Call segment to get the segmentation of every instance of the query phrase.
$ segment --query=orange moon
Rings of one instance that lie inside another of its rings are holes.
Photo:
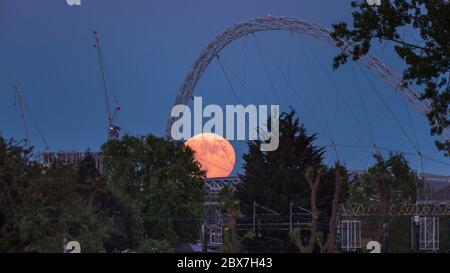
[[[236,157],[234,149],[228,141],[220,135],[212,133],[202,133],[197,135],[196,135],[186,141],[185,145],[191,148],[195,153],[195,157],[200,164],[202,169],[207,172],[207,178],[228,177],[232,171],[235,165]]]

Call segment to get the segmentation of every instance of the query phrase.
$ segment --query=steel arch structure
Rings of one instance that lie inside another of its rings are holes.
[[[189,71],[177,94],[174,105],[182,104],[187,105],[191,97],[198,82],[213,59],[219,54],[222,49],[235,40],[252,33],[267,31],[285,31],[302,33],[321,40],[333,46],[338,47],[336,42],[331,36],[331,30],[319,24],[292,17],[276,16],[266,16],[254,18],[244,22],[233,25],[215,37],[203,50]],[[430,112],[431,107],[429,102],[420,100],[420,94],[411,86],[406,86],[401,77],[379,59],[369,53],[357,61],[371,70],[375,71],[386,83],[397,91],[421,114],[425,116]],[[345,52],[349,52],[353,45],[352,41],[345,40],[340,48]],[[176,119],[169,117],[166,129],[166,135],[170,137],[171,126]],[[450,139],[450,132],[447,128],[442,135],[447,139]]]

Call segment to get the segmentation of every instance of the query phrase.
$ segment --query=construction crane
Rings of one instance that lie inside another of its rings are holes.
[[[103,89],[104,94],[105,98],[105,104],[107,112],[108,122],[108,140],[117,139],[119,138],[119,134],[121,129],[117,124],[117,120],[120,109],[120,106],[114,93],[112,93],[114,100],[115,105],[113,114],[111,111],[108,86],[107,83],[107,72],[102,53],[100,45],[99,35],[98,32],[94,31],[95,41],[94,48],[98,49],[97,50],[98,58]]]
[[[36,128],[38,133],[41,138],[41,139],[45,146],[44,149],[46,152],[49,148],[48,144],[43,135],[37,123],[33,117],[31,113],[27,108],[22,94],[19,87],[15,85],[14,90],[15,88],[15,105],[17,105],[18,104],[23,123],[26,133],[26,144],[27,146],[31,146],[31,136],[29,128],[26,117],[28,113],[28,115]]]
[[[29,130],[26,118],[26,110],[24,100],[22,95],[18,86],[15,86],[15,94],[16,98],[15,103],[15,107],[18,104],[20,112],[22,119],[23,124],[26,132],[26,144],[29,145],[31,144],[31,139]]]

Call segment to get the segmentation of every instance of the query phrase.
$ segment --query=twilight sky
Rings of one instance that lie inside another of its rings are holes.
[[[201,51],[213,37],[231,25],[257,16],[274,15],[292,16],[316,22],[326,26],[342,20],[350,21],[351,11],[350,0],[135,0],[83,0],[80,7],[68,6],[65,0],[0,0],[0,133],[5,137],[24,138],[25,134],[18,108],[14,104],[14,85],[20,86],[28,108],[32,113],[52,150],[97,150],[106,139],[106,116],[92,31],[97,30],[101,35],[103,51],[114,91],[122,107],[119,120],[123,133],[163,135],[168,116],[177,91],[190,67]],[[235,41],[221,53],[242,104],[280,104],[283,109],[295,108],[309,132],[319,134],[318,145],[328,145],[332,138],[338,145],[338,157],[353,169],[365,168],[373,162],[368,149],[343,146],[372,146],[367,134],[372,135],[378,146],[414,153],[417,146],[426,156],[449,163],[435,148],[426,120],[412,108],[376,75],[369,71],[365,71],[395,114],[408,136],[403,133],[367,81],[357,65],[347,65],[337,72],[331,71],[331,60],[337,50],[303,35],[278,32],[274,33],[260,33]],[[211,64],[194,93],[203,96],[204,103],[237,104],[219,65],[216,61]],[[403,67],[387,44],[375,48],[375,54],[400,73]],[[424,171],[449,174],[449,166],[424,159]],[[44,147],[35,127],[31,123],[32,143],[39,150]],[[238,158],[245,150],[245,143],[233,142]],[[414,169],[420,165],[417,156],[407,156]],[[331,164],[336,158],[331,148],[326,159]],[[237,173],[243,160],[238,159]],[[369,118],[369,123],[365,122],[365,112]],[[305,104],[313,113],[304,109]],[[301,103],[295,92],[301,95]]]

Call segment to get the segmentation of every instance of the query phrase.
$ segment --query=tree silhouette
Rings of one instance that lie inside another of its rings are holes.
[[[345,63],[349,57],[356,61],[362,56],[368,54],[374,42],[389,43],[393,45],[398,56],[406,65],[403,75],[406,84],[414,84],[425,87],[421,98],[431,100],[431,110],[428,115],[432,135],[442,135],[444,129],[450,126],[450,32],[450,2],[446,0],[397,0],[393,1],[381,1],[381,6],[372,6],[363,1],[354,1],[350,4],[355,10],[353,14],[353,24],[351,28],[344,21],[333,25],[334,31],[331,36],[342,46],[342,39],[350,39],[354,42],[354,46],[349,53],[342,51],[334,60],[334,69]],[[437,147],[445,152],[448,157],[450,153],[450,139],[443,142],[436,141]]]

